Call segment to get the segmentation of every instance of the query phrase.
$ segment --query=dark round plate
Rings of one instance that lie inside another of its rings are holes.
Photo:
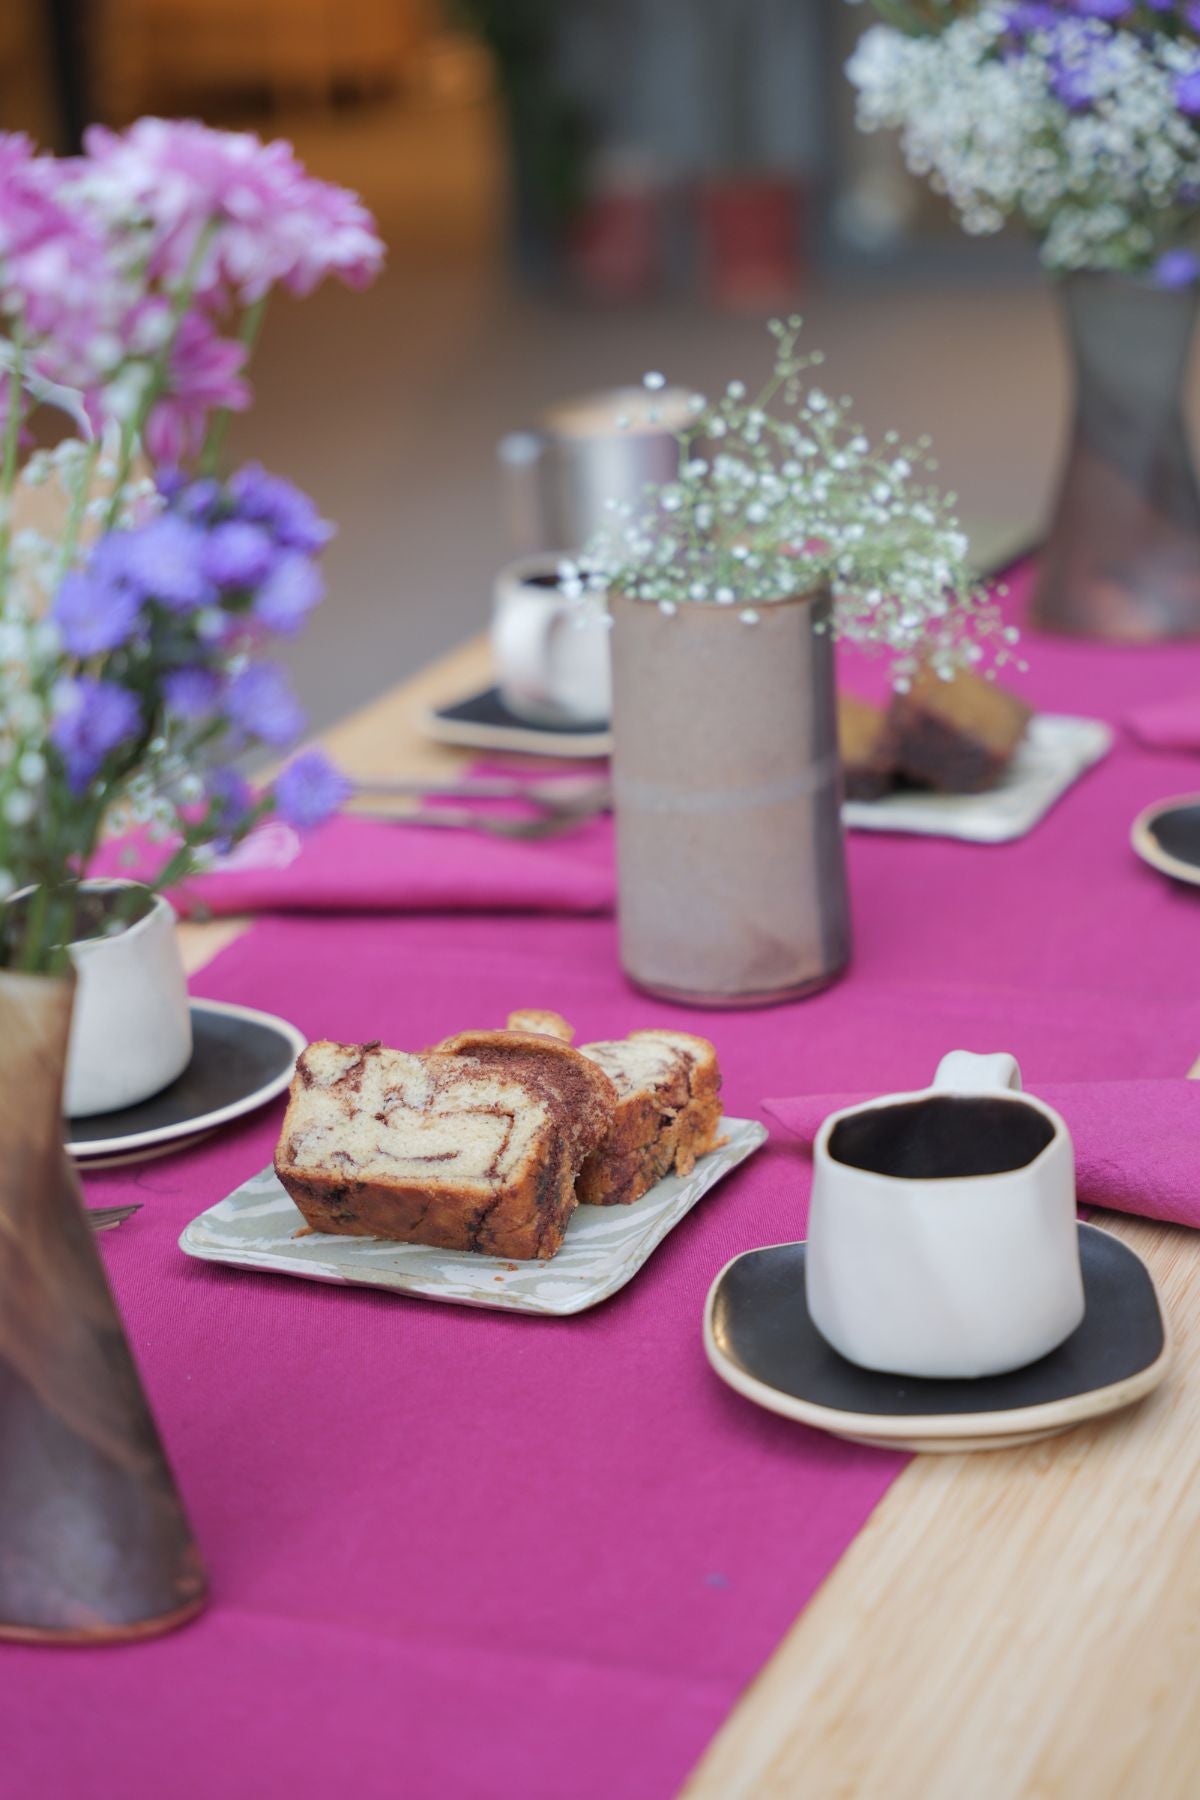
[[[1140,814],[1132,828],[1131,839],[1135,852],[1154,868],[1180,882],[1200,886],[1200,796],[1184,796],[1155,803]]]
[[[187,1068],[168,1088],[138,1105],[111,1112],[70,1119],[66,1122],[67,1149],[74,1158],[133,1158],[205,1133],[268,1102],[289,1085],[297,1057],[307,1041],[295,1027],[272,1015],[228,1003],[192,1000],[193,1056]]]
[[[716,1373],[739,1393],[774,1412],[854,1440],[897,1448],[957,1451],[969,1448],[1014,1447],[1124,1406],[1148,1392],[1163,1378],[1169,1359],[1169,1337],[1152,1278],[1138,1255],[1110,1234],[1082,1223],[1078,1228],[1087,1309],[1083,1323],[1056,1351],[1023,1369],[997,1376],[961,1381],[908,1378],[866,1370],[842,1358],[818,1333],[806,1307],[804,1242],[746,1252],[726,1266],[710,1289],[705,1318],[705,1348]]]

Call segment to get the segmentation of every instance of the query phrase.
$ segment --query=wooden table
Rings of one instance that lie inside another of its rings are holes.
[[[1100,1213],[1095,1220],[1134,1247],[1153,1269],[1175,1330],[1175,1362],[1162,1389],[1123,1415],[1020,1450],[914,1458],[730,1716],[685,1789],[689,1800],[1002,1800],[1016,1795],[1048,1800],[1193,1800],[1200,1792],[1200,1234]],[[466,757],[424,738],[417,720],[426,708],[484,683],[490,672],[486,642],[477,639],[349,718],[322,739],[344,769],[358,776],[452,776]],[[193,971],[245,928],[246,921],[182,927],[187,965]]]

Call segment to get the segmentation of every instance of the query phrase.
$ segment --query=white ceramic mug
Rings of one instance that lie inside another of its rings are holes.
[[[807,1305],[820,1334],[846,1358],[866,1368],[928,1378],[972,1378],[1022,1367],[1054,1350],[1081,1324],[1085,1307],[1078,1245],[1073,1147],[1062,1117],[1022,1091],[1019,1069],[1013,1057],[955,1051],[942,1060],[929,1090],[885,1097],[832,1115],[818,1133],[806,1263]]]
[[[192,1055],[192,1030],[187,987],[175,929],[176,913],[162,896],[154,896],[149,912],[117,934],[77,940],[68,947],[76,979],[64,1090],[64,1111],[70,1118],[109,1112],[139,1103],[171,1084],[184,1071]],[[84,884],[90,890],[130,884],[98,881]]]
[[[501,572],[495,586],[492,631],[493,653],[503,701],[511,712],[532,723],[550,727],[607,725],[611,709],[611,662],[607,613],[595,599],[568,599],[559,589],[557,556],[543,555],[516,562]]]

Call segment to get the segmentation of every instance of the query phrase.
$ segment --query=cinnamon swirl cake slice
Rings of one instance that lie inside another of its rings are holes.
[[[576,1201],[575,1185],[581,1165],[607,1134],[617,1102],[612,1084],[598,1067],[556,1040],[520,1034],[481,1034],[476,1038],[525,1036],[533,1048],[520,1055],[480,1052],[406,1054],[374,1044],[313,1043],[300,1057],[275,1159],[276,1173],[309,1225],[317,1231],[388,1239],[516,1259],[550,1258],[559,1248]]]
[[[715,1148],[721,1111],[720,1092],[721,1078],[714,1046],[704,1038],[669,1030],[642,1030],[624,1039],[582,1045],[579,1052],[610,1076],[619,1098],[611,1132],[583,1165],[578,1184],[579,1201],[597,1205],[629,1204],[640,1198],[672,1169],[678,1174],[689,1174],[699,1156]]]

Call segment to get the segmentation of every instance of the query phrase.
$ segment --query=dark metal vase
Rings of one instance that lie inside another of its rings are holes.
[[[614,622],[614,782],[622,965],[634,984],[666,1000],[709,1007],[748,1007],[799,998],[831,983],[849,961],[850,938],[837,745],[833,647],[827,597],[799,598],[757,607],[758,623],[743,623],[738,608],[686,602],[668,617],[653,604],[612,596]]]
[[[101,1263],[76,1179],[62,1148],[61,1102],[74,982],[0,971],[0,1639],[93,1645],[153,1636],[183,1623],[201,1609],[206,1597],[205,1575]]]
[[[1062,281],[1061,297],[1075,371],[1076,413],[1069,455],[1040,569],[1032,612],[1033,622],[1047,630],[1114,641],[1150,641],[1200,634],[1200,501],[1183,412],[1184,382],[1199,298],[1196,288],[1169,290],[1119,275],[1082,272]]]

